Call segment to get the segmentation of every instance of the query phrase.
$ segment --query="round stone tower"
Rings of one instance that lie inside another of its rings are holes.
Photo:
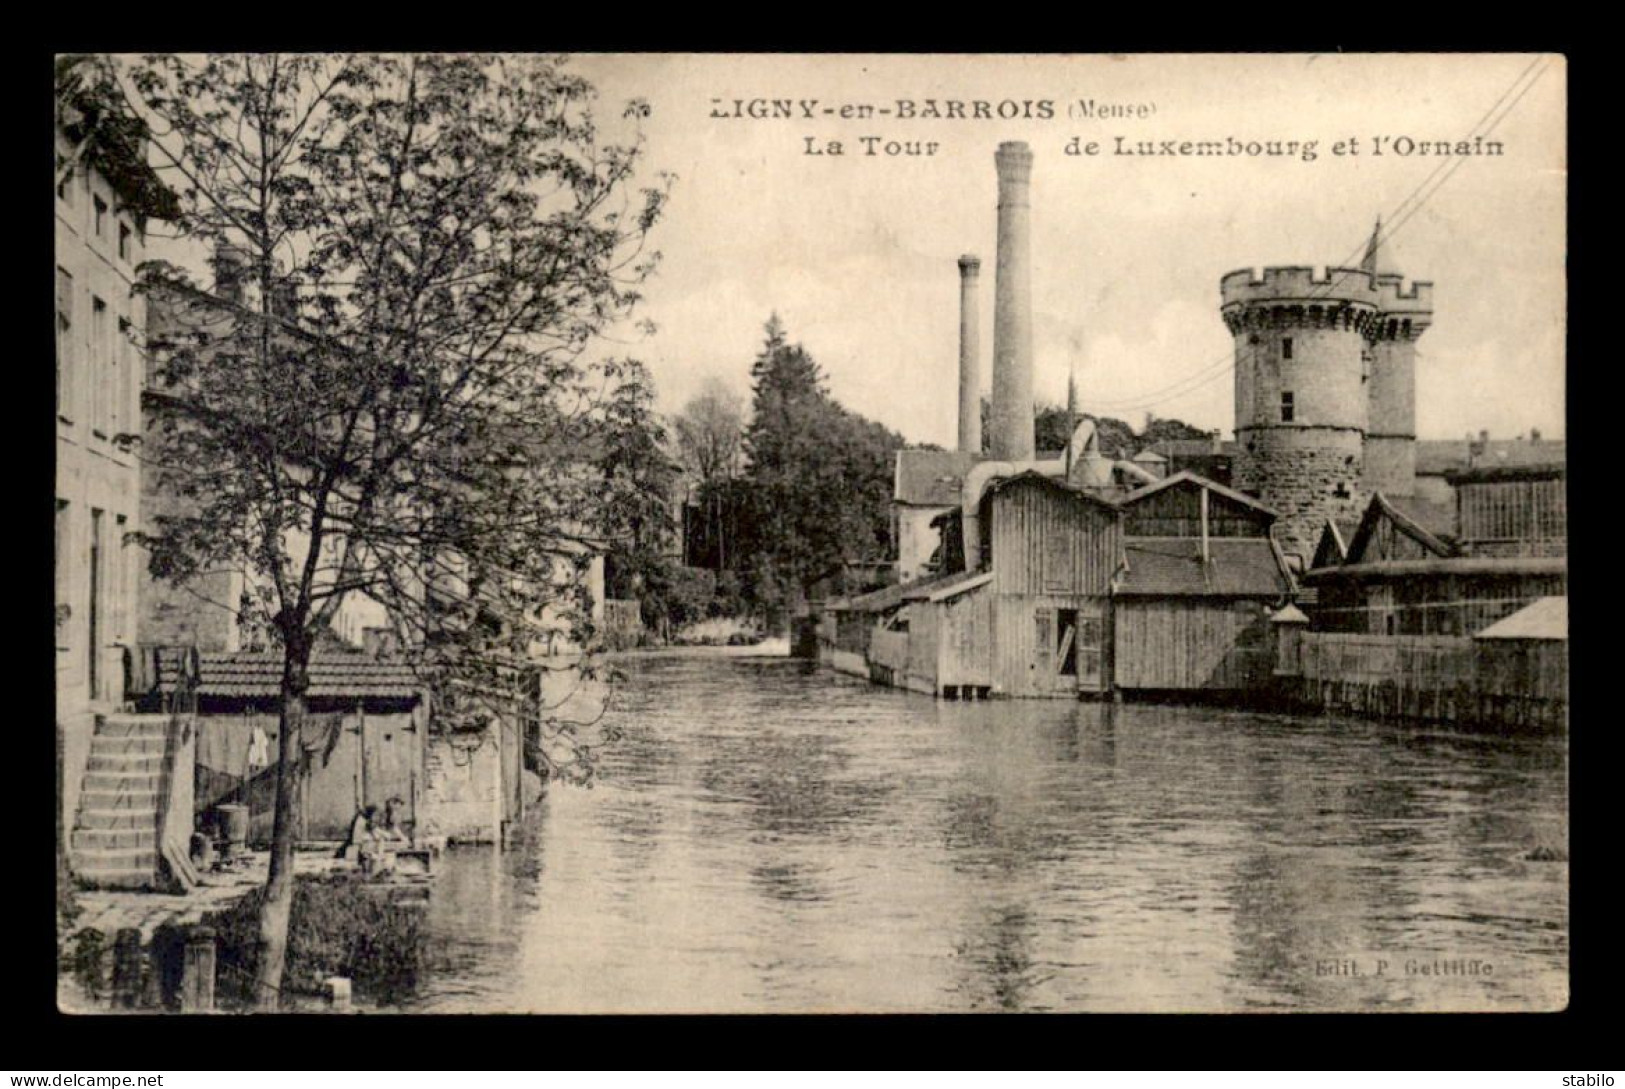
[[[1364,493],[1364,447],[1369,418],[1367,338],[1378,319],[1380,296],[1375,277],[1364,269],[1330,268],[1319,278],[1311,267],[1284,267],[1232,272],[1221,279],[1221,314],[1235,341],[1235,428],[1238,450],[1233,465],[1233,483],[1279,513],[1275,534],[1284,551],[1310,559],[1327,517],[1353,518],[1361,509]]]
[[[1379,297],[1379,315],[1368,331],[1370,359],[1368,425],[1365,446],[1365,491],[1380,491],[1389,497],[1415,494],[1415,371],[1418,340],[1432,322],[1432,284],[1415,281],[1407,291],[1402,276],[1387,263],[1381,223],[1379,218],[1361,268],[1374,275]]]

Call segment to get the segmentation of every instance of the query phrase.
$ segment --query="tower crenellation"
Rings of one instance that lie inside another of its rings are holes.
[[[1285,548],[1308,557],[1327,518],[1353,517],[1373,491],[1406,496],[1414,491],[1416,342],[1433,320],[1432,283],[1406,280],[1386,265],[1380,221],[1360,268],[1287,266],[1237,270],[1221,277],[1221,315],[1235,341],[1236,484],[1283,514],[1276,531]]]

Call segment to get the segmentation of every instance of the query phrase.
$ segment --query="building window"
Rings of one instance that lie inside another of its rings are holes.
[[[1290,391],[1283,391],[1281,395],[1281,421],[1288,423],[1293,422],[1295,417],[1294,393]]]
[[[73,183],[75,175],[74,170],[70,167],[63,174],[56,188],[57,198],[71,206],[73,202]],[[67,157],[57,156],[57,167],[60,172],[67,163]]]
[[[1291,337],[1283,337],[1281,341],[1281,358],[1284,360],[1293,360],[1293,341]]]
[[[128,261],[130,256],[130,246],[132,231],[128,224],[121,221],[118,228],[118,255],[120,259]]]
[[[113,402],[110,416],[111,434],[116,436],[122,432],[125,426],[125,414],[132,406],[132,373],[134,368],[129,363],[133,327],[129,319],[120,317],[117,324],[118,334],[111,361],[112,377],[110,385]]]
[[[93,431],[102,437],[106,438],[107,416],[107,403],[109,399],[109,389],[103,373],[110,346],[110,334],[108,322],[108,309],[104,300],[93,296],[91,369],[89,383],[92,400],[90,420]]]
[[[99,237],[103,235],[104,223],[109,206],[99,197],[94,197],[93,201],[94,211],[94,232]]]
[[[128,531],[127,516],[118,514],[115,519],[116,535],[112,543],[113,585],[113,601],[111,633],[113,642],[123,644],[129,642],[130,602],[130,592],[131,580],[125,538]]]
[[[58,266],[57,270],[56,363],[56,402],[58,415],[65,420],[71,420],[72,411],[73,357],[71,338],[73,311],[73,277],[65,270]]]
[[[90,699],[100,699],[98,659],[105,615],[103,596],[105,589],[102,566],[104,550],[104,511],[93,509],[91,513],[91,534],[88,572],[90,585],[87,648],[87,670]]]
[[[71,613],[68,573],[70,544],[69,503],[65,500],[57,499],[55,506],[54,545],[54,569],[56,645],[58,649],[66,649],[68,645],[69,622]]]

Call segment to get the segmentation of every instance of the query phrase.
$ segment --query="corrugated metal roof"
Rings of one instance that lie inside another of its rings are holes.
[[[1524,608],[1476,633],[1474,639],[1551,640],[1567,641],[1568,635],[1567,596],[1551,596],[1539,599]]]
[[[1201,541],[1193,538],[1133,538],[1125,543],[1127,569],[1118,581],[1117,594],[1125,596],[1226,596],[1271,597],[1285,595],[1291,588],[1290,580],[1271,541],[1263,538],[1214,538],[1209,541],[1209,562],[1204,565],[1201,559]]]
[[[420,696],[424,686],[408,662],[376,660],[360,654],[327,654],[314,656],[309,666],[310,686],[307,695],[312,698],[367,698],[412,699]],[[255,698],[277,697],[281,692],[282,657],[277,654],[254,652],[206,653],[200,656],[199,696]],[[163,691],[174,691],[174,674],[169,672],[160,683]]]
[[[897,451],[894,501],[919,506],[953,506],[960,504],[964,475],[982,458],[980,454],[957,451],[905,449]]]

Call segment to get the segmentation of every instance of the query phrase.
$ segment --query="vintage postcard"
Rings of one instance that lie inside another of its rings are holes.
[[[83,54],[59,57],[56,74],[56,613],[59,1004],[64,1011],[556,1013],[1556,1011],[1569,1003],[1566,339],[1567,61],[1560,55]]]

